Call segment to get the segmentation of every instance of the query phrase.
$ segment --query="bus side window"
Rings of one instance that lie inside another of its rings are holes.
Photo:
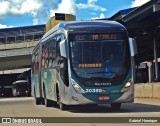
[[[48,55],[48,67],[50,68],[52,65],[52,59],[53,55],[52,57],[53,52],[52,54],[53,46],[52,40],[50,40],[49,43],[48,50],[49,48]]]
[[[60,59],[61,61],[60,53],[60,49],[59,45],[61,41],[61,37],[59,33],[56,38],[56,55],[55,64],[58,68],[60,65]]]
[[[48,43],[47,42],[43,44],[42,47],[42,69],[45,68],[49,67],[48,66]]]
[[[58,34],[57,37],[56,50],[56,55],[59,56],[60,56],[60,49],[59,45],[61,41],[65,40],[65,35],[63,34]]]
[[[49,42],[46,42],[45,47],[45,55],[46,57],[45,68],[48,68],[49,62],[49,49],[48,45],[49,47]]]
[[[41,64],[41,68],[44,69],[45,63],[45,55],[44,51],[45,47],[44,49],[44,43],[42,46],[42,53]]]
[[[33,56],[34,54],[33,59],[33,71],[31,72],[36,73],[38,71],[39,67],[39,48],[34,52]]]
[[[61,41],[61,37],[60,33],[57,37],[56,50],[56,54],[59,58],[60,54],[60,49],[59,45]]]
[[[50,57],[49,55],[50,59],[50,67],[54,67],[55,65],[56,51],[56,38],[52,38],[49,45],[49,51]]]
[[[34,68],[35,58],[35,54],[33,54],[32,57],[32,61],[31,65],[32,73],[34,73]]]

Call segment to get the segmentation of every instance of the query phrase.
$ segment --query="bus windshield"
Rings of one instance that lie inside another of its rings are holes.
[[[84,78],[117,78],[127,74],[128,70],[130,66],[129,54],[129,50],[125,40],[103,40],[91,41],[91,39],[90,38],[87,42],[86,39],[78,41],[72,38],[70,42],[71,65],[72,68],[79,77]]]

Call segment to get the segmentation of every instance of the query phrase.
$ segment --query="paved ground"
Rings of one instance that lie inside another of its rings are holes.
[[[61,117],[59,118],[57,119],[63,122],[63,118],[62,117],[86,117],[86,118],[93,117],[97,117],[95,118],[102,117],[128,117],[132,119],[136,117],[139,119],[147,118],[156,117],[160,118],[160,99],[135,99],[135,103],[129,103],[123,104],[121,110],[119,111],[115,111],[111,110],[109,105],[101,106],[95,106],[79,107],[75,107],[67,111],[61,111],[57,108],[49,107],[48,108],[42,105],[40,105],[36,106],[34,103],[34,99],[31,97],[19,97],[17,98],[1,98],[0,101],[0,117],[20,117],[18,118],[25,117]],[[116,126],[121,124],[97,123],[86,123],[82,125],[85,126],[99,126],[114,125]],[[54,126],[61,126],[65,125],[72,126],[80,126],[83,124],[81,123],[75,123],[77,124],[71,123],[64,123],[58,124],[60,123],[55,123]],[[141,123],[135,124],[131,123],[127,124],[126,124],[125,123],[120,125],[136,125],[136,126],[141,125],[150,125],[148,124]],[[49,126],[54,124],[37,124],[41,126],[49,125]],[[18,126],[22,124],[12,124],[13,126],[15,125]],[[7,125],[10,126],[11,124],[2,124],[5,126]],[[84,122],[83,118],[79,118]],[[73,119],[74,121],[74,118],[70,118],[68,119]],[[157,124],[151,124],[154,125],[159,125]],[[118,121],[120,121],[119,118]],[[108,119],[110,118],[105,118]],[[2,125],[1,123],[0,126]],[[27,125],[29,124],[24,124]]]

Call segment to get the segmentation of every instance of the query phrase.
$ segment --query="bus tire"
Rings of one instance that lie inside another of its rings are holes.
[[[63,111],[68,109],[68,106],[60,102],[59,105],[60,110],[62,110]]]
[[[56,108],[58,107],[58,105],[56,101],[52,101],[52,106]]]
[[[48,99],[45,97],[44,99],[44,103],[46,107],[52,107],[52,101]]]
[[[59,104],[59,109],[63,111],[68,109],[68,106],[62,103],[61,100],[61,99],[58,87],[57,88],[57,104]]]
[[[45,105],[45,103],[44,98],[41,98],[41,104],[44,105]]]
[[[41,105],[41,98],[37,98],[36,95],[35,90],[34,88],[34,92],[35,104],[37,105]]]
[[[44,103],[46,107],[52,107],[52,101],[48,99],[47,100],[46,94],[45,87],[44,90]]]
[[[120,110],[121,107],[121,103],[111,103],[111,109],[114,110]]]
[[[35,98],[35,101],[36,105],[41,105],[41,98]]]
[[[45,102],[45,106],[48,107],[52,107],[52,101],[48,100],[50,99],[45,98],[44,100]]]

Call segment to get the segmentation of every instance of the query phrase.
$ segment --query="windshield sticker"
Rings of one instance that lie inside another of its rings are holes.
[[[105,76],[110,77],[112,77],[112,69],[110,68],[105,68]]]
[[[99,64],[78,64],[78,67],[81,68],[98,68],[102,67],[102,64],[98,63]]]
[[[105,68],[105,72],[112,72],[112,69],[110,68]]]

